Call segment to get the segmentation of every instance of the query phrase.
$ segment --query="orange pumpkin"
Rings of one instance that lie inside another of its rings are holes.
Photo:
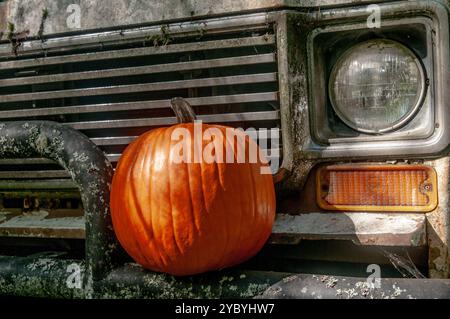
[[[223,138],[215,136],[208,140],[200,141],[201,146],[197,150],[205,151],[207,145],[213,141],[210,151],[213,156],[226,151],[226,146],[244,147],[245,153],[245,163],[221,163],[201,161],[192,161],[195,152],[194,123],[188,123],[195,115],[185,100],[179,98],[172,100],[172,105],[179,121],[184,123],[152,130],[142,135],[126,148],[117,166],[112,184],[111,195],[111,212],[114,229],[120,243],[131,257],[145,268],[175,275],[190,275],[232,266],[242,262],[255,255],[263,246],[270,235],[275,215],[275,195],[272,175],[261,173],[261,168],[268,166],[258,158],[256,162],[250,163],[249,156],[252,147],[259,149],[255,142],[244,133],[233,129],[238,138],[228,139],[226,135],[227,126],[202,124],[202,134],[211,127],[223,133]],[[187,147],[177,154],[176,147],[177,142],[173,138],[174,131],[181,128],[190,133],[191,153]],[[184,163],[174,157],[179,155],[186,156]]]

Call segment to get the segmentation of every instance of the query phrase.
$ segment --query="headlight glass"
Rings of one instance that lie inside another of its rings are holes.
[[[409,121],[415,114],[422,102],[425,92],[425,77],[424,70],[420,62],[413,52],[396,41],[376,39],[361,43],[347,50],[338,60],[332,70],[329,81],[329,92],[331,103],[335,111],[342,121],[352,128],[361,132],[370,133],[382,133],[397,129]]]

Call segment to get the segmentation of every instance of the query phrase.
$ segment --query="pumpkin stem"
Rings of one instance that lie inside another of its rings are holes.
[[[190,104],[183,98],[181,97],[176,97],[171,100],[171,106],[176,116],[178,123],[190,123],[195,121],[196,119],[196,115]]]

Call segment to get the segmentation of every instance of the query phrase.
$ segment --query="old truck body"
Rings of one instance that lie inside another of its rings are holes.
[[[178,297],[296,297],[367,298],[450,297],[449,217],[449,150],[450,132],[449,5],[447,1],[256,0],[252,1],[146,1],[116,0],[105,2],[93,0],[33,1],[9,0],[0,2],[0,259],[0,295],[63,297],[173,298]],[[233,269],[186,278],[176,278],[143,270],[122,251],[114,236],[109,215],[109,189],[114,167],[125,147],[139,135],[152,128],[176,123],[168,105],[173,96],[182,96],[192,103],[202,121],[255,129],[254,137],[267,148],[277,182],[277,216],[271,238],[261,253],[251,261]],[[421,74],[422,91],[415,111],[399,125],[376,135],[346,124],[330,103],[328,78],[340,56],[358,43],[382,38],[401,43],[415,55]],[[317,201],[320,169],[333,165],[374,166],[395,168],[426,167],[437,176],[426,190],[435,193],[436,204],[428,209],[326,209]],[[381,269],[381,287],[371,287],[366,279],[375,267]]]

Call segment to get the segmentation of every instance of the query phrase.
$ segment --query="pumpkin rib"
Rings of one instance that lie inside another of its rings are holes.
[[[248,193],[252,194],[250,200],[246,201],[248,203],[246,209],[251,212],[252,216],[251,215],[252,222],[243,222],[245,223],[244,227],[254,225],[259,225],[259,219],[256,218],[256,211],[255,202],[257,199],[255,195],[254,186],[254,179],[252,173],[252,169],[251,169],[254,164],[250,163],[250,146],[249,137],[245,133],[241,133],[246,136],[243,136],[244,150],[245,151],[244,156],[245,162],[240,164],[244,166],[244,171],[247,173],[245,177],[245,185],[250,185],[251,189],[252,190]],[[244,257],[249,255],[253,256],[255,243],[249,243],[245,250],[242,250],[241,253]],[[239,257],[241,260],[237,262],[244,261],[240,258],[245,258],[240,256]],[[239,140],[237,140],[236,143],[237,145]]]
[[[264,156],[264,155],[259,149],[258,160],[258,167],[251,167],[250,171],[255,185],[256,183],[255,173],[261,176],[261,183],[263,187],[259,193],[256,190],[256,198],[255,202],[258,203],[260,202],[260,198],[269,198],[274,199],[274,193],[269,191],[270,188],[273,187],[272,175],[270,174],[265,175],[261,174],[261,168],[269,166],[265,164],[260,159],[259,155]],[[269,213],[268,207],[264,207],[266,208],[263,213],[261,217],[261,215],[256,216],[260,219],[267,221]],[[272,204],[267,206],[273,206]],[[260,230],[263,231],[263,229]]]
[[[267,225],[268,231],[267,229],[267,234],[266,238],[264,242],[267,241],[270,236],[272,231],[272,227],[275,219],[276,213],[276,199],[275,190],[273,186],[273,179],[272,174],[265,176],[268,182],[263,184],[267,187],[265,187],[265,191],[264,198],[270,198],[270,202],[266,205],[265,214],[265,221],[267,221],[263,224]],[[270,212],[274,212],[273,214]]]
[[[142,212],[142,207],[138,204],[139,200],[136,194],[137,189],[135,183],[134,174],[129,174],[127,178],[127,184],[130,189],[131,187],[131,196],[130,200],[134,201],[129,205],[134,205],[136,208],[136,213],[138,216],[138,220],[130,220],[130,227],[136,228],[140,229],[139,236],[145,231],[145,236],[146,242],[151,242],[151,238],[153,238],[153,232],[148,233],[148,228],[145,222],[145,219]],[[151,265],[152,263],[147,257],[146,250],[149,248],[143,247],[137,238],[133,236],[137,250],[138,250],[142,258],[146,263]],[[130,166],[130,171],[135,172],[136,163],[141,156],[141,153],[137,151],[138,152],[134,152],[134,158]],[[146,135],[140,142],[137,146],[138,150],[141,148],[147,138]]]
[[[229,222],[230,218],[225,218],[224,222],[226,223],[226,227],[224,227],[226,236],[225,245],[225,246],[218,263],[220,268],[221,269],[225,267],[225,260],[229,254],[232,246],[230,246],[231,239],[234,236],[230,233],[233,232],[233,227],[229,227],[230,223]],[[218,173],[220,176],[221,166],[226,172],[227,168],[226,163],[216,163],[216,164],[218,168]],[[227,143],[226,135],[225,134],[226,132],[221,128],[219,129],[221,130],[223,137],[223,143]],[[222,189],[226,192],[227,191],[227,187],[225,179],[223,179],[223,181],[221,185]],[[223,159],[227,160],[226,159],[226,144],[225,144],[224,157]],[[225,205],[222,207],[228,207],[227,203],[222,203]]]
[[[255,184],[256,186],[256,180],[253,174],[253,170],[252,168],[254,164],[253,163],[249,163],[250,157],[250,141],[248,136],[245,137],[245,141],[248,151],[249,149],[248,157],[248,161],[246,164],[246,169],[248,172],[250,181],[249,183],[251,186],[251,192],[252,196],[251,201],[249,201],[251,204],[252,218],[251,216],[252,224],[257,225],[260,223],[260,218],[259,214],[257,214],[258,207],[257,206],[258,197],[256,193]],[[249,253],[253,253],[256,244],[257,246],[257,240],[256,243],[249,247]],[[257,159],[257,160],[259,164],[259,159]]]
[[[149,139],[151,143],[150,150],[146,152],[145,157],[146,169],[144,173],[149,175],[148,177],[146,174],[146,178],[148,178],[148,188],[147,192],[150,199],[152,199],[153,184],[152,171],[152,161],[154,156],[155,144],[156,144],[154,140],[156,133],[153,129],[147,137],[146,141],[147,143]],[[159,250],[159,245],[156,238],[156,234],[154,216],[153,202],[151,200],[149,203],[149,212],[150,230],[152,234],[152,246],[153,248],[150,254],[156,261],[160,269],[163,262],[162,254]],[[156,130],[162,130],[161,129]]]
[[[132,194],[132,188],[130,191],[130,180],[129,176],[133,172],[130,170],[125,178],[126,183],[124,188],[124,192],[127,203],[126,202],[127,206],[131,208],[135,206],[132,197],[131,198]],[[134,237],[130,238],[131,242],[130,245],[132,246],[128,248],[128,249],[138,254],[140,259],[143,259],[143,255],[144,255],[141,251],[138,240],[133,236]],[[126,215],[125,225],[128,225],[133,224],[132,217],[133,216]],[[133,156],[131,163],[134,163],[136,160],[136,156],[134,153]]]
[[[250,174],[248,173],[248,169],[251,164],[249,162],[250,158],[249,153],[249,145],[248,141],[244,135],[245,133],[239,131],[239,135],[236,140],[236,148],[243,147],[244,157],[244,163],[239,163],[236,165],[242,165],[245,174],[240,174],[240,178],[243,178],[245,184],[248,189],[250,185],[250,188],[246,193],[247,196],[243,199],[249,199],[242,201],[246,204],[241,206],[243,211],[241,217],[241,228],[246,229],[258,224],[251,223],[247,221],[250,217],[247,212],[251,212],[253,221],[254,223],[254,214],[255,216],[254,207],[254,200],[253,184],[251,180]],[[240,253],[236,259],[238,263],[244,261],[249,253],[254,253],[251,251],[252,245],[252,241],[243,240],[246,239],[246,232],[241,231],[240,242],[247,242],[247,245],[242,245],[241,247],[246,249],[240,249]],[[238,160],[238,155],[236,152],[236,163]],[[244,145],[239,146],[242,142]]]
[[[175,229],[175,224],[177,229],[181,228],[185,225],[186,232],[185,236],[186,236],[187,243],[183,242],[185,247],[182,249],[181,254],[185,253],[186,249],[189,249],[192,244],[195,240],[196,234],[200,227],[196,224],[195,219],[194,211],[189,183],[189,174],[186,163],[177,163],[177,167],[182,167],[183,173],[179,176],[175,176],[175,184],[183,178],[188,180],[188,184],[184,183],[183,187],[177,186],[177,192],[180,192],[184,195],[188,202],[188,204],[183,206],[182,209],[178,208],[178,213],[182,219],[181,225],[177,225],[181,222],[179,221],[174,224],[174,231]],[[170,138],[169,154],[168,163],[169,161],[168,169],[172,170],[172,153],[171,151],[174,145],[174,141]],[[175,195],[177,194],[172,194],[172,187],[170,192],[171,202],[175,202],[172,199],[178,200]],[[172,129],[169,128],[170,136],[172,136],[174,129],[181,126],[177,126]],[[169,179],[169,183],[172,184],[172,175]],[[177,177],[179,178],[177,181]]]
[[[157,254],[160,258],[159,266],[161,269],[166,266],[168,263],[167,259],[171,260],[169,256],[165,260],[164,255],[165,249],[160,248],[165,248],[164,241],[161,237],[157,230],[159,228],[154,225],[160,225],[159,210],[154,208],[153,191],[155,185],[153,185],[155,180],[153,174],[155,154],[157,147],[159,147],[159,138],[166,128],[158,128],[151,137],[151,152],[146,152],[145,161],[148,165],[148,171],[143,172],[149,180],[148,198],[152,200],[149,201],[149,210],[151,226],[151,229],[154,235],[153,239],[154,245],[152,251],[153,254]],[[160,208],[160,205],[157,205],[157,208]]]
[[[133,182],[131,180],[129,187],[131,189],[130,194],[131,198],[130,196],[129,205],[132,207],[139,218],[139,220],[131,223],[136,229],[137,227],[140,238],[141,236],[145,237],[145,242],[149,242],[148,235],[142,228],[143,219],[141,207],[140,209],[139,204],[139,200],[136,194],[136,188]],[[135,244],[136,249],[143,260],[148,264],[152,264],[147,257],[145,252],[147,247],[142,247],[143,243],[136,238],[134,238]]]
[[[206,216],[201,216],[202,219],[207,218],[211,218],[210,213],[206,203],[205,195],[205,188],[203,182],[203,164],[204,164],[202,159],[200,159],[200,163],[194,163],[192,166],[193,169],[197,168],[200,172],[199,177],[199,183],[201,187],[200,195],[199,212],[201,214]],[[197,139],[193,138],[192,145],[192,162],[195,158],[195,154],[196,146],[202,150],[200,156],[203,156],[203,140],[200,141],[200,145],[196,145]],[[192,188],[192,184],[191,182],[194,178],[189,169],[189,176],[190,192],[191,200],[193,200]],[[195,254],[196,258],[195,261],[196,269],[202,260],[202,256]],[[194,129],[193,125],[185,124],[189,126],[189,130],[192,136],[194,136]],[[201,229],[199,229],[201,236],[204,236],[203,231],[204,224],[201,224]],[[194,211],[197,210],[194,204]],[[191,165],[188,166],[191,167]]]
[[[161,265],[167,265],[167,259],[171,259],[168,256],[164,255],[164,252],[157,248],[159,244],[157,240],[157,236],[153,226],[154,226],[153,219],[153,210],[151,205],[149,205],[149,211],[148,211],[150,223],[149,226],[145,221],[145,219],[142,213],[142,207],[141,212],[140,219],[147,227],[143,229],[143,231],[146,241],[146,246],[141,246],[145,243],[139,243],[139,249],[141,253],[145,259],[149,264],[156,264],[159,269],[161,269]],[[148,147],[150,147],[151,152],[145,152],[142,156],[141,154],[142,152],[137,153],[143,158],[142,163],[149,163],[148,167],[144,170],[143,165],[137,175],[141,176],[144,174],[151,174],[151,164],[153,156],[153,151],[155,148],[154,143],[148,143],[149,140],[153,140],[154,136],[161,132],[161,128],[156,130],[152,131],[142,140],[142,144],[144,144]],[[151,238],[145,230],[149,227],[150,225],[150,233],[152,234]],[[148,259],[146,251],[150,251],[150,257],[153,259]],[[135,170],[135,162],[133,162],[133,166],[130,170]],[[152,183],[150,179],[149,184],[149,188],[152,189]],[[135,180],[133,177],[134,182],[139,181],[139,179]],[[133,191],[133,194],[136,194],[136,191]],[[134,200],[138,200],[135,196]],[[150,160],[147,158],[151,156]],[[136,161],[138,158],[136,156]],[[139,149],[142,150],[142,147]]]
[[[256,241],[251,251],[260,250],[257,248],[259,248],[261,244],[262,238],[264,238],[263,245],[267,240],[270,235],[267,235],[267,230],[261,227],[257,237],[261,239]],[[264,222],[267,218],[267,211],[263,211],[264,216],[260,216],[260,214],[257,215],[257,217],[255,213],[254,223],[261,224],[262,219]],[[263,185],[262,197],[267,198],[268,194],[264,191],[269,187],[267,187],[267,183],[263,180],[261,184]],[[252,185],[256,185],[256,180],[254,174],[255,173],[252,167],[250,167],[250,172],[252,180]],[[258,203],[259,201],[259,197],[256,191],[255,194],[254,202]],[[260,173],[260,168],[264,165],[259,164],[257,169],[259,170],[259,175]],[[258,206],[254,209],[259,210]]]
[[[138,243],[136,239],[137,238],[132,237],[130,242],[128,239],[128,237],[124,237],[120,236],[122,237],[121,242],[129,242],[133,250],[141,256],[142,255],[143,255],[141,251]],[[118,216],[121,220],[121,222],[119,222],[119,225],[127,225],[131,223],[130,218],[128,215],[122,214],[118,214]],[[136,159],[136,155],[133,151],[131,154],[133,156],[126,157],[125,159],[125,163],[128,164],[127,162],[130,161],[130,157],[131,157],[131,162],[133,163]],[[128,182],[124,184],[123,191],[125,194],[129,192],[128,191],[129,183]],[[131,174],[132,170],[128,170],[126,175],[123,178],[127,181],[129,181],[129,175]],[[119,207],[121,207],[120,199],[118,198],[119,203]],[[136,145],[132,145],[132,150]],[[126,195],[125,198],[129,198]],[[119,232],[120,234],[123,232]]]
[[[189,193],[188,198],[189,198],[189,202],[192,208],[192,214],[194,217],[194,222],[196,223],[197,233],[201,233],[201,229],[202,227],[199,220],[197,211],[196,210],[194,203],[193,204],[194,198],[192,192],[191,176],[190,167],[189,165],[182,165],[186,168],[187,176]],[[198,253],[194,252],[192,257],[193,257],[195,265],[199,265],[199,258],[200,260]],[[196,236],[199,237],[199,235]]]
[[[237,236],[231,236],[235,239],[232,247],[238,247],[242,244],[241,240],[242,234],[242,218],[245,212],[244,212],[241,204],[236,206],[240,209],[236,209],[238,222],[237,223],[238,227],[231,228]],[[234,147],[233,150],[233,159],[234,163],[229,164],[231,165],[238,165],[237,160],[236,151],[236,147],[234,139],[231,142],[225,133],[225,139],[227,144],[226,147],[229,145]],[[236,187],[236,190],[240,190],[239,189],[240,184],[236,185],[235,176],[235,170],[231,168],[232,175],[228,178],[231,178],[232,182],[232,188]],[[237,202],[240,204],[242,201],[242,195],[240,191],[235,192],[237,198]],[[240,259],[240,255],[237,256],[234,254],[234,258],[228,263],[234,264],[236,259]],[[227,263],[226,267],[230,266]],[[234,253],[232,250],[231,254]],[[224,165],[229,165],[228,163]]]
[[[206,203],[205,193],[208,192],[208,188],[206,187],[204,181],[205,181],[204,172],[206,170],[210,167],[215,167],[216,163],[214,162],[210,164],[206,163],[202,160],[200,164],[200,177],[202,188],[202,197],[205,213],[209,215],[210,219],[212,214],[213,216],[215,212],[211,212],[209,208]],[[222,256],[225,254],[220,255],[219,253],[213,254],[215,258],[214,262],[210,261],[214,268],[220,267],[222,263]],[[227,241],[222,240],[223,246],[224,246],[223,251],[227,248]],[[224,231],[225,235],[228,237],[226,231],[229,227],[221,227]],[[222,197],[218,196],[215,200],[220,199],[223,205]],[[203,148],[204,150],[203,143],[203,139],[201,147],[202,151],[202,157],[203,155]],[[222,251],[221,250],[218,246],[216,251]],[[217,170],[213,170],[215,177]]]
[[[194,241],[196,236],[198,238],[198,234],[201,230],[200,218],[197,214],[194,203],[194,197],[192,191],[191,176],[190,165],[184,162],[180,165],[182,165],[185,171],[187,179],[187,186],[189,203],[191,215],[193,218],[193,224],[196,230],[197,235],[194,234]],[[192,254],[193,261],[196,266],[199,262],[199,258],[198,253],[194,251]],[[188,130],[190,135],[192,133],[188,126],[184,124],[181,124],[176,127],[181,127]],[[187,158],[188,161],[190,161],[194,158]],[[193,156],[193,152],[191,148],[191,155]],[[193,146],[191,140],[191,147]]]
[[[224,238],[223,242],[224,242],[222,253],[222,254],[218,256],[220,257],[217,263],[217,268],[223,267],[224,262],[223,259],[227,257],[226,256],[230,248],[229,249],[230,235],[228,229],[230,228],[229,225],[230,223],[228,218],[225,218],[225,222],[227,223],[226,227],[221,227],[223,228]],[[220,167],[224,167],[223,162],[220,166],[217,162],[217,158],[215,158],[214,165],[216,171],[218,176],[220,187],[223,189],[225,186],[225,182],[221,173],[221,171]],[[221,207],[226,207],[226,203],[224,203],[224,199],[223,198],[219,196]],[[222,128],[218,128],[222,133],[222,137],[224,132]],[[214,148],[219,147],[216,142],[215,144],[214,142]],[[222,146],[221,146],[223,149],[223,140],[222,142]],[[215,152],[216,156],[217,156],[217,151]]]
[[[178,254],[182,255],[183,254],[183,250],[180,245],[177,238],[177,233],[175,229],[175,223],[173,214],[172,203],[173,199],[171,191],[171,169],[170,165],[165,165],[168,177],[167,187],[168,189],[167,191],[169,195],[169,199],[168,204],[170,208],[169,210],[168,217],[169,215],[171,219],[172,231],[172,235],[175,246],[178,252]],[[170,152],[165,152],[169,154],[170,154],[171,144],[171,138],[169,135],[169,143],[165,142],[169,151]],[[166,129],[165,134],[169,133],[170,135],[170,130]],[[167,141],[167,137],[166,135],[164,141]],[[165,159],[168,160],[170,159]]]
[[[246,168],[249,172],[250,177],[250,181],[252,198],[251,202],[252,204],[252,217],[253,223],[257,222],[258,217],[256,213],[257,207],[255,206],[255,202],[257,202],[257,196],[255,188],[255,183],[256,181],[254,176],[252,167],[253,163],[249,163],[250,159],[250,145],[251,143],[248,136],[246,134],[245,138],[245,142],[246,148],[247,149],[249,150],[248,155],[248,161],[246,164]],[[259,159],[257,159],[258,164],[259,163]]]
[[[138,215],[139,219],[137,224],[133,223],[136,228],[136,224],[141,230],[140,235],[145,237],[145,242],[150,246],[152,242],[152,238],[155,238],[155,235],[152,229],[151,234],[154,235],[150,237],[148,234],[147,227],[143,227],[142,225],[146,226],[145,218],[142,212],[142,208],[139,203],[136,192],[135,178],[130,174],[128,177],[128,184],[132,191],[131,194],[134,206]],[[149,247],[142,247],[143,243],[137,240],[136,241],[136,245],[139,252],[143,259],[150,265],[155,263],[160,264],[165,264],[165,259],[161,252],[157,250],[159,257],[159,262],[155,260],[149,260],[146,253]],[[138,152],[135,156],[131,166],[130,172],[135,172],[137,160],[141,157],[147,157],[148,151],[142,155],[142,152]],[[148,136],[146,138],[142,139],[138,149],[142,149],[142,144],[148,144],[146,143]],[[138,175],[141,175],[143,171],[142,166],[141,168]],[[140,163],[146,163],[141,160]],[[149,147],[153,149],[153,145]],[[149,213],[151,215],[151,208]],[[151,223],[150,227],[152,228],[152,223]],[[153,258],[156,256],[152,256]],[[155,134],[155,132],[152,133]]]
[[[191,157],[192,164],[186,166],[191,167],[194,171],[196,168],[200,170],[200,183],[202,187],[202,189],[200,193],[201,197],[201,204],[202,210],[200,210],[200,213],[203,209],[206,213],[207,209],[206,208],[206,203],[204,193],[203,182],[202,177],[203,179],[202,172],[202,164],[201,160],[200,163],[195,163],[194,158],[195,160],[195,152],[196,146],[198,147],[196,144],[196,139],[193,139],[192,144],[192,154],[191,152],[192,158]],[[192,179],[196,178],[191,174],[191,170],[189,170],[189,188],[190,192],[191,200],[193,203],[192,188],[192,184],[190,183],[191,179]],[[192,137],[194,133],[193,126],[189,126],[189,131],[192,135]],[[197,216],[196,220],[198,220],[200,225],[202,226],[200,222],[200,218]],[[195,204],[194,206],[194,212],[195,210]],[[198,230],[201,231],[200,227]]]
[[[239,244],[233,247],[239,247],[238,251],[238,255],[234,250],[234,259],[228,263],[233,264],[238,263],[241,258],[242,250],[241,252],[243,241],[242,243],[243,228],[245,232],[245,227],[243,217],[246,216],[246,212],[248,209],[249,201],[244,200],[242,194],[245,192],[241,191],[237,191],[238,199],[239,205],[238,205],[240,213],[239,214],[239,221],[238,223],[239,227],[237,232],[239,236],[236,236],[236,242]],[[244,163],[238,163],[239,141],[239,136],[235,139],[233,136],[233,140],[229,141],[234,145],[234,155],[233,153],[234,161],[234,165],[240,166]],[[246,180],[245,184],[242,180],[242,173],[240,168],[238,175],[240,182],[238,186],[244,185],[245,186],[248,184]],[[243,205],[244,202],[247,205]],[[245,153],[244,158],[245,160]]]
[[[185,169],[187,176],[188,184],[189,196],[188,196],[192,214],[196,231],[199,232],[201,227],[199,218],[196,214],[194,205],[193,201],[193,197],[190,180],[191,182],[191,179],[189,165],[186,164],[188,163],[184,163],[182,164]],[[183,128],[188,129],[189,133],[192,134],[191,130],[190,130],[185,126],[187,125],[182,125]],[[191,151],[191,155],[193,156],[192,149]],[[188,159],[189,161],[193,159]]]
[[[226,156],[226,145],[222,144],[226,141],[226,129],[228,129],[224,126],[217,126],[217,127],[221,132],[222,133],[221,146],[223,150],[223,157],[222,160],[226,159],[224,156]],[[219,170],[219,179],[222,187],[226,186],[225,185],[225,178],[223,174],[221,173],[225,170]],[[223,167],[223,162],[222,165]]]
[[[214,162],[212,163],[216,164],[217,171],[219,173],[222,171],[217,166],[218,162],[218,153],[220,152],[216,151],[220,148],[222,148],[222,155],[225,156],[226,154],[225,152],[223,143],[224,141],[223,137],[224,137],[226,133],[224,129],[224,127],[220,126],[206,125],[208,129],[213,128],[219,130],[220,134],[221,134],[218,139],[215,135],[211,135],[211,139],[210,143],[212,141],[214,145],[214,153],[215,151],[214,158]],[[224,176],[221,174],[218,174],[218,178],[220,186],[223,188],[225,185]],[[223,158],[219,159],[223,161]]]
[[[254,216],[254,210],[253,185],[250,180],[250,176],[247,171],[250,164],[249,161],[249,146],[246,139],[246,136],[241,136],[246,133],[239,132],[235,142],[236,144],[236,149],[242,146],[244,154],[244,163],[238,163],[238,150],[236,153],[236,163],[242,167],[241,169],[244,173],[239,174],[238,179],[244,178],[242,183],[246,185],[247,190],[245,193],[245,197],[241,196],[243,204],[241,206],[241,214],[240,218],[241,222],[241,228],[246,230],[258,224],[249,223],[248,220],[250,217],[248,213],[249,211]],[[239,242],[245,242],[248,244],[239,246],[240,252],[236,258],[233,264],[239,263],[245,260],[247,255],[251,252],[250,250],[253,238],[249,241],[246,240],[247,231],[242,231],[241,229]]]
[[[164,249],[158,249],[158,251],[164,251],[162,252],[171,251],[167,247],[165,239],[165,231],[158,228],[155,228],[159,231],[155,233],[155,238],[158,247]],[[165,203],[161,203],[159,202],[154,204],[152,200],[151,204],[152,210],[151,208],[152,224],[154,216],[157,221],[157,225],[161,225],[161,212],[162,208]],[[150,160],[151,166],[150,177],[152,185],[152,189],[156,186],[152,184],[155,183],[154,173],[155,157],[154,155],[156,148],[155,146],[152,150],[152,156]],[[160,147],[161,143],[160,141],[162,138],[165,128],[162,128],[156,133],[160,133],[155,136],[155,140],[154,144]],[[167,259],[163,259],[163,265],[166,266],[169,264]],[[156,210],[153,210],[153,204],[156,206]],[[166,254],[168,260],[172,259]],[[159,180],[156,182],[159,187]],[[154,199],[153,195],[150,198]]]
[[[224,177],[221,173],[221,171],[217,162],[218,162],[218,157],[217,159],[218,154],[217,149],[222,148],[222,153],[223,151],[222,158],[225,153],[223,149],[223,139],[219,141],[216,140],[218,139],[214,137],[213,142],[214,140],[214,146],[215,152],[214,163],[217,170],[217,173],[220,186],[223,188],[225,184],[224,183]],[[219,129],[223,137],[224,132],[223,128],[220,127]]]
[[[139,173],[140,176],[146,176],[147,174],[151,174],[152,166],[151,167],[152,155],[153,149],[155,148],[154,143],[151,143],[152,139],[155,134],[155,131],[149,131],[153,134],[148,134],[143,141],[144,145],[152,150],[146,152],[141,156],[143,157],[141,169]],[[150,200],[149,200],[148,211],[148,222],[146,222],[147,226],[149,229],[151,235],[149,239],[154,241],[155,236],[154,225],[152,219],[152,208]],[[149,199],[151,198],[152,180],[150,179],[145,181],[148,188],[147,192]]]
[[[195,215],[196,211],[194,203],[194,195],[192,191],[193,186],[192,185],[191,181],[193,178],[191,170],[191,165],[195,165],[195,163],[193,163],[194,158],[194,147],[195,147],[192,141],[191,142],[191,151],[190,149],[191,158],[187,158],[188,161],[193,162],[191,163],[183,163],[183,168],[184,166],[188,179],[188,185],[189,195],[188,197],[190,202],[191,208],[194,218],[196,229],[199,232],[201,229],[201,225],[199,216]],[[182,124],[183,128],[188,130],[190,135],[194,134],[193,133],[191,129],[188,125],[184,124]]]

